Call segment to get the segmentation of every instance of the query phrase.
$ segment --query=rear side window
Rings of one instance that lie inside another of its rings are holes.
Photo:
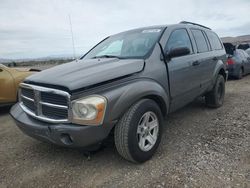
[[[191,53],[193,52],[192,46],[189,35],[188,34],[186,29],[176,29],[178,30],[173,31],[170,36],[166,45],[165,50],[166,51],[168,51],[174,48],[183,47],[185,47],[189,48]]]
[[[198,52],[199,53],[205,52],[209,51],[207,43],[205,37],[202,32],[201,30],[195,29],[191,29],[191,31],[193,35],[197,46]]]
[[[215,33],[211,31],[208,31],[206,32],[211,46],[213,50],[219,50],[223,48],[221,43],[218,37]]]

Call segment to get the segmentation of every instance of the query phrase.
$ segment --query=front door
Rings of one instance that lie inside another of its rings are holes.
[[[197,56],[194,52],[190,38],[190,37],[186,29],[182,29],[178,29],[173,31],[170,36],[165,47],[164,51],[166,52],[174,48],[183,47],[188,47],[190,50],[190,54],[184,56],[172,58],[168,63],[169,74],[170,88],[170,92],[172,100],[172,111],[190,102],[195,98],[196,98],[200,91],[200,79],[197,73],[198,66],[193,66],[199,62],[195,60]]]

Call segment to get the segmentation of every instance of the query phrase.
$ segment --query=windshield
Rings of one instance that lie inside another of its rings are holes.
[[[155,28],[151,29],[140,29],[126,32],[115,35],[110,37],[103,41],[86,54],[83,58],[85,59],[98,58],[110,58],[114,57],[121,58],[142,58],[147,55],[156,43],[158,40],[161,34],[163,29],[161,28]]]

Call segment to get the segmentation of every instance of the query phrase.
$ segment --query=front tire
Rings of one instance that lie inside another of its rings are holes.
[[[152,157],[159,145],[161,139],[162,127],[162,115],[161,111],[159,107],[153,100],[147,99],[142,99],[132,106],[129,109],[122,117],[118,123],[115,128],[115,143],[118,153],[124,158],[129,161],[133,162],[140,163],[144,162],[148,160]]]
[[[212,90],[213,91],[208,92],[205,96],[206,105],[209,107],[216,108],[217,108],[223,105],[225,92],[225,80],[223,76],[219,74],[217,78],[216,82]]]

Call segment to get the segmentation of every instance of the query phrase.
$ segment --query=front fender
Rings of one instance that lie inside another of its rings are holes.
[[[140,80],[136,79],[124,85],[114,88],[111,90],[104,93],[102,94],[107,98],[108,102],[108,105],[106,110],[106,114],[105,121],[109,122],[117,120],[135,103],[142,98],[150,97],[151,96],[156,97],[161,101],[161,105],[165,105],[167,114],[169,107],[169,96],[162,86],[153,80],[147,79]]]

